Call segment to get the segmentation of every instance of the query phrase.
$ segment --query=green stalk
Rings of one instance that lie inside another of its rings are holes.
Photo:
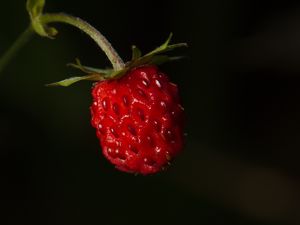
[[[50,14],[46,13],[41,16],[40,21],[43,24],[45,24],[57,22],[65,23],[73,26],[76,27],[84,32],[92,38],[104,52],[107,56],[111,63],[113,67],[116,71],[123,69],[125,65],[123,61],[109,42],[100,32],[88,23],[80,18],[71,16],[67,14],[61,13]]]
[[[34,32],[31,26],[29,26],[18,38],[8,50],[4,53],[0,59],[0,74],[8,64],[14,57],[19,50],[29,41],[32,36],[33,36]]]
[[[46,14],[42,14],[38,19],[38,21],[41,25],[46,27],[50,23],[63,23],[71,25],[79,29],[85,33],[96,42],[96,43],[104,52],[107,56],[111,63],[115,71],[119,71],[126,67],[123,61],[109,42],[100,32],[91,25],[85,21],[77,17],[74,17],[67,14],[61,13],[48,13]],[[32,26],[24,31],[14,43],[3,55],[0,59],[0,74],[7,65],[16,54],[29,40],[35,32]]]

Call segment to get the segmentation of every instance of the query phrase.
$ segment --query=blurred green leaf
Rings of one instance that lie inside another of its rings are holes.
[[[45,0],[27,0],[26,4],[26,8],[31,18],[32,19],[33,19],[41,15],[42,14],[45,3]]]
[[[30,16],[31,22],[31,24],[35,32],[41,36],[45,37],[52,38],[58,33],[56,29],[55,28],[46,26],[41,23],[40,18],[42,16],[45,3],[45,0],[27,0],[26,4],[26,8]]]

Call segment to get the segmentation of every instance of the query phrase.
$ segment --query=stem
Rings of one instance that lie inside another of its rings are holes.
[[[49,14],[43,14],[40,19],[41,24],[46,24],[56,22],[60,22],[68,24],[76,27],[84,32],[91,37],[104,52],[107,56],[111,63],[113,67],[116,71],[123,69],[125,65],[123,61],[109,42],[100,32],[88,23],[80,18],[71,16],[67,14],[61,13]]]
[[[0,59],[0,73],[2,72],[7,65],[20,49],[27,43],[34,33],[34,32],[31,26],[29,26],[18,38],[10,48],[4,53]]]

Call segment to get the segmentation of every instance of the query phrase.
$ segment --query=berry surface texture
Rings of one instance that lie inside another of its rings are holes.
[[[159,71],[158,67],[151,65],[147,65],[132,69],[120,78],[110,80],[100,81],[95,84],[92,90],[93,102],[91,106],[92,126],[96,128],[97,137],[99,138],[103,154],[118,169],[125,172],[147,175],[159,172],[167,166],[170,162],[183,148],[183,128],[184,122],[183,109],[180,103],[177,86],[170,81],[167,75]]]

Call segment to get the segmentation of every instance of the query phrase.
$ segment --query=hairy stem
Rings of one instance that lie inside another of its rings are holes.
[[[0,73],[2,72],[7,65],[16,54],[29,40],[32,36],[33,36],[34,32],[31,26],[29,26],[18,38],[8,50],[4,53],[0,59]]]
[[[84,32],[97,43],[97,44],[104,52],[106,54],[112,65],[114,70],[118,71],[124,69],[125,65],[123,61],[115,50],[106,38],[96,29],[91,25],[85,21],[77,17],[74,17],[67,14],[61,13],[48,13],[40,16],[39,21],[44,27],[49,23],[63,23],[71,25],[79,29]],[[27,43],[34,33],[34,30],[32,26],[29,26],[19,37],[14,43],[3,55],[0,59],[0,74],[6,66],[21,48]]]
[[[125,65],[123,61],[109,42],[100,32],[88,23],[80,18],[71,16],[67,14],[61,13],[49,14],[51,13],[47,14],[43,14],[40,19],[40,22],[43,24],[53,23],[58,22],[65,23],[73,26],[76,27],[84,32],[91,37],[104,52],[106,54],[112,65],[115,70],[119,70],[124,69]]]

